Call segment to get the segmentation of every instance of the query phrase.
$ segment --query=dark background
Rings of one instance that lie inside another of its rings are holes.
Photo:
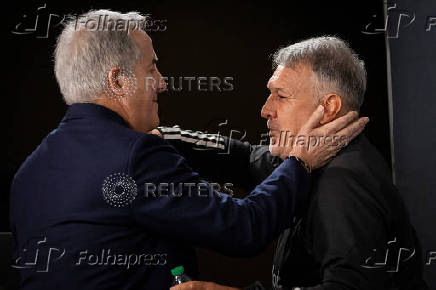
[[[394,163],[396,184],[406,203],[411,214],[411,218],[421,240],[425,258],[428,262],[428,256],[431,251],[436,254],[436,234],[435,230],[436,212],[436,180],[435,176],[436,164],[436,130],[435,126],[436,106],[436,24],[428,31],[429,16],[434,18],[433,23],[436,23],[436,1],[406,1],[402,0],[396,2],[398,8],[395,13],[391,13],[392,25],[397,23],[398,13],[408,15],[401,18],[399,36],[389,38],[389,47],[391,62],[393,117]],[[436,289],[436,259],[429,265],[425,265],[425,277],[432,289]],[[414,16],[415,20],[411,24],[406,26]],[[391,36],[396,36],[395,31],[391,31]]]
[[[232,1],[208,2],[173,1],[96,1],[64,2],[48,1],[15,1],[7,16],[6,49],[4,69],[6,73],[4,101],[5,105],[3,132],[6,132],[7,154],[6,166],[2,167],[2,181],[3,189],[0,201],[0,231],[8,231],[8,197],[11,180],[26,156],[34,150],[44,136],[57,126],[68,107],[63,103],[53,72],[53,51],[61,26],[54,26],[66,14],[79,14],[89,10],[105,8],[122,12],[135,11],[151,14],[152,19],[165,20],[166,31],[150,32],[155,50],[159,58],[158,68],[163,75],[178,77],[202,76],[233,77],[234,90],[225,92],[204,92],[183,90],[179,92],[167,92],[160,95],[160,109],[161,125],[179,125],[184,128],[216,132],[218,123],[228,119],[229,127],[246,133],[245,140],[257,144],[266,130],[266,123],[260,116],[260,110],[268,95],[266,84],[272,72],[270,55],[279,47],[310,37],[328,34],[335,35],[347,40],[365,62],[368,72],[368,87],[365,102],[360,113],[371,118],[366,130],[367,135],[391,165],[391,154],[389,128],[388,94],[385,37],[383,33],[373,34],[363,33],[383,26],[383,1],[336,1],[278,1],[270,2]],[[249,260],[232,259],[204,250],[199,250],[201,278],[236,286],[243,286],[256,279],[262,280],[267,285],[271,285],[271,257],[273,244],[264,254]],[[35,34],[21,35],[13,34],[14,26],[21,22],[27,27],[32,27],[38,7],[45,4],[46,8],[39,11],[40,24]],[[412,215],[418,214],[421,204],[414,203]],[[48,19],[51,13],[62,17],[53,16],[46,39]],[[394,61],[402,63],[402,57],[398,56]],[[409,129],[400,127],[397,133]],[[435,196],[425,202],[434,202]]]

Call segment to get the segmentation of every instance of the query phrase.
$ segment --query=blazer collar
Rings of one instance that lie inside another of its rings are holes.
[[[76,103],[71,105],[70,105],[62,121],[66,121],[70,119],[83,118],[96,118],[110,120],[115,121],[120,124],[124,126],[129,127],[128,123],[117,113],[103,106],[97,104],[91,103]]]

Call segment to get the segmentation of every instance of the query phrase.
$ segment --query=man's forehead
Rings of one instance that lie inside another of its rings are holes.
[[[148,62],[152,62],[153,58],[157,60],[157,57],[153,48],[152,41],[151,39],[145,31],[138,29],[137,30],[131,31],[130,34],[131,37],[136,46],[141,50],[141,53],[144,61]]]
[[[141,38],[143,38],[146,42],[151,41],[151,39],[150,37],[144,30],[140,29],[136,29],[129,31],[130,35],[134,37]]]
[[[268,85],[269,88],[286,88],[292,86],[292,84],[296,82],[300,83],[301,82],[300,78],[304,76],[307,78],[311,73],[311,69],[304,65],[298,65],[294,67],[286,67],[280,64],[276,69],[273,74],[269,80]]]
[[[268,85],[268,87],[281,87],[287,82],[285,81],[289,81],[289,78],[292,77],[292,73],[293,69],[282,65],[279,65],[276,69],[273,74],[269,80]]]
[[[152,41],[151,39],[145,31],[138,29],[137,30],[131,31],[130,34],[131,38],[133,41],[139,48],[147,50],[151,50],[153,49],[152,45]]]

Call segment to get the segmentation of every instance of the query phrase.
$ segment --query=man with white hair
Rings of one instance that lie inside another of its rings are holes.
[[[328,164],[313,173],[313,183],[308,211],[301,218],[295,217],[293,226],[282,233],[278,240],[272,268],[272,284],[274,290],[300,289],[309,290],[378,290],[391,289],[418,290],[427,288],[422,278],[421,249],[403,201],[392,182],[390,169],[377,150],[362,134],[355,139]],[[207,160],[221,160],[215,163],[225,168],[233,164],[233,171],[222,174],[215,174],[220,168],[216,166],[213,171],[205,170],[211,179],[223,178],[236,184],[247,185],[259,183],[281,163],[280,157],[286,149],[283,142],[298,142],[298,132],[316,106],[323,105],[325,109],[320,125],[328,124],[352,110],[358,111],[363,102],[366,88],[366,72],[364,64],[346,42],[337,37],[326,36],[307,39],[278,50],[274,57],[275,70],[268,83],[269,94],[260,114],[266,119],[272,146],[254,146],[234,140],[227,140],[225,150],[231,152],[223,158],[217,152],[196,150],[187,142],[175,137],[179,134],[195,143],[195,136],[179,128],[161,128],[165,138],[170,139],[183,155],[189,156],[188,160],[201,175],[207,164],[203,164],[204,154],[208,154]],[[177,286],[174,290],[192,289],[201,290],[226,290],[235,289],[205,282],[191,282]],[[337,142],[329,138],[321,138],[312,142]],[[245,173],[231,176],[232,172]],[[251,289],[264,289],[259,286]]]
[[[62,94],[69,107],[58,127],[44,138],[41,143],[22,165],[14,177],[11,192],[11,227],[15,241],[15,267],[20,269],[22,289],[168,289],[171,282],[170,270],[176,266],[183,265],[190,276],[196,277],[194,246],[204,247],[231,255],[251,255],[259,252],[284,229],[289,226],[288,216],[305,208],[310,182],[310,169],[323,165],[340,150],[340,146],[319,146],[310,150],[303,146],[289,146],[282,154],[284,162],[246,198],[238,199],[219,193],[209,184],[201,180],[169,142],[155,135],[147,133],[159,125],[157,96],[166,86],[156,66],[157,58],[150,38],[145,32],[146,18],[135,12],[124,14],[107,10],[89,12],[67,23],[58,39],[55,55],[55,74]],[[323,115],[321,105],[300,130],[301,135],[342,134],[351,139],[363,130],[365,119],[355,120],[357,113],[351,113],[323,127],[316,128]],[[152,78],[159,84],[153,87],[146,86],[146,80]]]

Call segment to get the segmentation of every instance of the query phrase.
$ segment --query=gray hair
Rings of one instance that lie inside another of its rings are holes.
[[[54,69],[57,81],[66,104],[95,102],[97,97],[104,91],[105,80],[110,69],[115,66],[128,71],[133,71],[140,57],[140,50],[131,39],[128,33],[132,30],[145,28],[147,17],[136,12],[131,12],[124,14],[108,10],[92,10],[77,17],[72,17],[67,21],[63,30],[58,38],[54,55],[55,62]]]
[[[363,102],[366,89],[366,72],[364,62],[358,58],[357,54],[352,50],[346,42],[337,37],[327,36],[311,38],[280,49],[273,55],[273,61],[275,66],[280,65],[293,68],[300,64],[309,65],[314,73],[312,80],[312,84],[315,96],[315,103],[325,94],[334,93],[340,95],[346,109],[358,111]]]

